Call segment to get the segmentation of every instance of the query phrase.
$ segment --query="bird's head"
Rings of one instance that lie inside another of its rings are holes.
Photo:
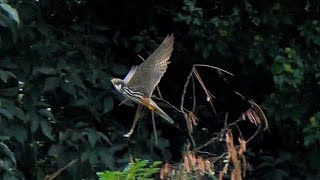
[[[124,91],[123,90],[123,86],[124,88],[126,86],[126,82],[123,80],[118,78],[114,78],[112,79],[111,80],[111,81],[114,87],[120,92]]]

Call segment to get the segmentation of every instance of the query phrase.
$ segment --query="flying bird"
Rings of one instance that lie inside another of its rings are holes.
[[[111,81],[116,90],[118,91],[126,97],[137,103],[141,104],[157,114],[170,123],[175,123],[162,109],[158,107],[156,103],[151,99],[152,93],[166,71],[167,67],[170,62],[169,60],[173,50],[174,38],[173,34],[167,36],[158,48],[142,63],[138,66],[133,66],[128,73],[124,79],[114,78]]]

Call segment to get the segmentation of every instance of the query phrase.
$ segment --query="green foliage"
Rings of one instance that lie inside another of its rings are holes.
[[[0,0],[0,171],[0,179],[41,179],[63,167],[75,158],[81,160],[61,174],[61,179],[96,179],[96,172],[107,170],[117,176],[116,170],[129,160],[130,155],[152,161],[173,159],[179,162],[182,146],[188,137],[178,113],[168,111],[177,121],[177,126],[171,129],[164,125],[158,128],[159,145],[155,145],[152,135],[152,126],[148,115],[144,114],[137,134],[130,139],[123,138],[123,134],[127,133],[134,116],[134,107],[116,107],[123,98],[115,93],[109,80],[111,76],[123,77],[131,65],[142,63],[140,58],[135,58],[135,53],[140,54],[145,58],[152,52],[167,33],[174,32],[176,39],[171,67],[180,71],[172,76],[169,69],[164,81],[170,84],[170,88],[165,95],[174,102],[181,100],[179,95],[185,79],[185,71],[189,71],[193,63],[201,63],[218,66],[236,74],[232,85],[249,97],[257,98],[263,103],[268,115],[271,134],[265,135],[263,140],[249,144],[254,149],[258,149],[253,159],[249,159],[255,169],[253,174],[266,179],[283,178],[315,179],[320,168],[318,155],[320,134],[319,121],[320,44],[319,1],[292,2],[284,0],[275,2],[263,1],[190,1],[141,1],[133,3],[127,0],[118,5],[112,1],[56,1]],[[212,138],[215,128],[221,129],[219,120],[214,119],[205,104],[200,104],[202,93],[198,100],[199,127],[195,128],[193,136],[197,142],[203,143]],[[218,110],[227,108],[218,106],[230,95],[222,92],[223,96],[214,103]],[[230,116],[238,116],[240,112],[238,106],[230,111]],[[212,82],[207,84],[210,90],[220,89]],[[211,74],[204,73],[204,82],[210,82]],[[215,155],[216,146],[204,149]],[[147,162],[141,170],[151,168]],[[129,173],[129,171],[122,171],[117,174]],[[134,167],[129,169],[138,172]],[[221,91],[225,92],[224,85]]]
[[[198,7],[195,1],[185,0],[181,12],[176,13],[174,19],[177,22],[183,23],[184,25],[188,26],[188,35],[193,38],[195,42],[194,47],[195,51],[201,52],[203,58],[207,58],[215,52],[219,52],[222,56],[226,57],[230,57],[230,50],[228,44],[233,42],[232,37],[233,34],[236,29],[234,27],[238,24],[240,19],[239,14],[239,10],[234,9],[232,14],[225,16],[215,17],[217,16],[208,16],[207,12],[204,9],[206,8]]]
[[[305,138],[304,139],[304,145],[307,146],[311,146],[316,144],[320,142],[320,112],[316,112],[310,119],[310,124],[307,125],[303,130]]]
[[[0,48],[5,49],[8,47],[8,44],[12,44],[12,42],[16,42],[17,40],[17,34],[18,28],[20,24],[20,19],[17,11],[4,0],[1,0],[0,3]]]
[[[295,50],[288,47],[287,46],[284,50],[285,57],[280,55],[275,57],[274,63],[272,69],[273,76],[276,87],[282,92],[289,91],[289,93],[292,91],[299,91],[301,85],[303,81],[304,70],[303,65],[303,61],[300,57]]]
[[[14,154],[9,148],[8,146],[1,142],[0,143],[0,173],[1,171],[0,175],[1,179],[7,180],[8,179],[22,180],[25,179],[21,173],[17,170],[17,161]],[[2,141],[7,139],[9,137],[1,137],[1,139]]]
[[[101,180],[116,180],[120,179],[129,180],[141,179],[148,180],[154,179],[154,175],[160,172],[160,167],[163,163],[160,161],[156,161],[151,164],[150,164],[148,160],[145,160],[135,159],[134,162],[129,163],[127,167],[122,171],[112,171],[98,172],[97,174]]]
[[[288,174],[283,170],[279,167],[290,160],[290,158],[287,154],[283,153],[285,154],[281,154],[281,156],[276,158],[272,156],[264,156],[260,157],[260,158],[263,162],[256,167],[256,170],[264,172],[265,173],[261,175],[262,178],[269,179],[269,178],[276,179],[284,179],[288,177]]]
[[[319,36],[320,29],[320,25],[319,20],[312,20],[307,22],[299,28],[300,32],[300,35],[303,36],[308,44],[312,43],[318,46],[320,46],[320,34]]]

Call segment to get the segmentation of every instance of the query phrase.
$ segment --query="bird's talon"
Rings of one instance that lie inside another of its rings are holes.
[[[134,131],[132,131],[128,132],[128,133],[123,136],[127,138],[131,137],[131,136],[133,132]]]

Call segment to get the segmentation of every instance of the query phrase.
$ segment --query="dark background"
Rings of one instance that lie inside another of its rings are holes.
[[[147,58],[157,47],[167,35],[173,33],[175,37],[174,51],[171,57],[171,63],[159,86],[164,98],[175,106],[179,107],[184,84],[193,64],[206,64],[219,67],[234,74],[233,77],[210,68],[197,68],[199,73],[210,92],[216,97],[213,101],[217,114],[213,112],[199,83],[195,83],[197,100],[196,113],[200,123],[195,128],[193,134],[197,146],[204,144],[223,129],[225,115],[228,113],[228,122],[232,123],[251,106],[247,100],[252,99],[263,108],[269,122],[269,131],[262,131],[247,145],[248,149],[246,156],[250,165],[247,175],[247,179],[319,179],[320,159],[319,149],[320,129],[319,92],[320,73],[320,36],[319,1],[215,1],[209,0],[199,1],[181,0],[169,1],[147,0],[134,1],[126,0],[110,1],[62,0],[18,1],[12,0],[8,2],[19,14],[20,22],[19,26],[3,7],[0,12],[0,68],[0,138],[1,142],[0,159],[5,163],[0,165],[0,174],[3,179],[42,179],[47,175],[61,168],[74,159],[81,160],[63,173],[57,179],[91,179],[96,178],[95,172],[106,170],[122,170],[128,162],[130,155],[143,159],[167,161],[173,164],[182,162],[182,156],[190,140],[185,121],[182,115],[163,103],[158,102],[161,106],[175,121],[175,125],[167,124],[156,115],[159,143],[155,145],[150,112],[144,110],[138,129],[129,140],[122,136],[130,130],[136,106],[117,106],[124,98],[114,90],[110,82],[111,77],[123,78],[132,65],[139,65],[142,61],[137,55]],[[244,121],[238,124],[245,139],[250,137],[256,130],[256,126],[249,121]],[[223,142],[219,144],[213,144],[201,150],[214,154],[220,154],[225,151]],[[189,88],[185,108],[192,109],[191,88]],[[221,164],[215,168],[218,173],[222,168]],[[237,95],[235,91],[244,95],[245,99]],[[239,132],[233,129],[236,137]]]

